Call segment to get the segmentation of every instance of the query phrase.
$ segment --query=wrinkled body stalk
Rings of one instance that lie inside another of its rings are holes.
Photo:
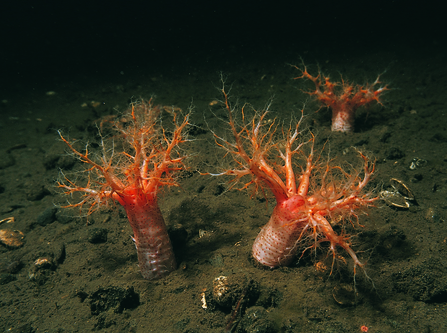
[[[150,280],[157,279],[165,276],[176,269],[176,262],[175,257],[163,217],[157,202],[157,198],[143,195],[141,196],[127,196],[117,200],[122,204],[126,211],[128,219],[133,231],[133,238],[137,251],[138,256],[139,268],[143,278]]]

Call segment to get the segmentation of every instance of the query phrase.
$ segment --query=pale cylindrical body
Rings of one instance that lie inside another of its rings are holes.
[[[255,241],[252,248],[252,253],[255,260],[264,265],[272,268],[275,267],[288,265],[295,256],[297,249],[297,243],[299,242],[303,229],[307,222],[307,215],[303,209],[304,199],[300,196],[295,196],[276,206],[268,223],[262,228]]]
[[[168,274],[176,269],[176,262],[170,239],[167,232],[165,223],[158,205],[156,199],[149,200],[143,205],[125,205],[127,216],[134,233],[134,240],[138,255],[139,266],[142,276],[146,279],[151,280],[160,278]]]
[[[347,107],[346,105],[342,105],[336,108],[332,107],[332,124],[331,129],[332,131],[351,132],[354,130],[355,120],[355,110]]]

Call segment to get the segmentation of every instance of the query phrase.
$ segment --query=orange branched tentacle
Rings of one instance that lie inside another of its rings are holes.
[[[242,124],[238,130],[229,101],[228,95],[223,88],[222,93],[224,97],[224,103],[229,115],[229,124],[236,143],[231,143],[226,140],[215,135],[216,141],[219,146],[225,149],[227,153],[231,153],[240,169],[227,170],[222,174],[234,175],[239,179],[246,175],[251,175],[254,177],[249,183],[245,184],[243,188],[247,188],[250,184],[258,184],[262,182],[272,190],[277,200],[281,201],[287,199],[287,189],[283,180],[269,164],[266,160],[266,156],[274,145],[272,143],[272,137],[274,133],[274,122],[271,123],[269,127],[265,132],[261,132],[267,112],[262,113],[258,118],[253,118],[249,125],[245,123],[245,115],[244,106],[241,111],[242,117]],[[245,149],[246,142],[250,152]]]
[[[184,136],[185,127],[189,124],[189,115],[185,116],[182,122],[178,124],[176,114],[173,112],[174,133],[170,139],[159,123],[160,108],[152,105],[152,101],[142,101],[137,104],[132,104],[129,114],[115,121],[112,127],[122,138],[125,150],[116,155],[113,148],[106,151],[104,139],[102,140],[103,154],[100,158],[92,159],[87,147],[84,153],[79,151],[59,132],[60,138],[77,157],[84,163],[92,166],[84,171],[87,173],[87,184],[79,186],[73,181],[64,176],[64,180],[57,185],[66,190],[66,194],[72,194],[76,192],[85,193],[85,197],[80,203],[70,205],[78,207],[90,202],[96,207],[103,201],[111,198],[117,200],[122,204],[127,190],[132,189],[139,191],[145,195],[155,196],[157,188],[165,185],[172,186],[177,184],[172,174],[184,168],[183,161],[187,156],[172,156],[177,146],[187,140]]]

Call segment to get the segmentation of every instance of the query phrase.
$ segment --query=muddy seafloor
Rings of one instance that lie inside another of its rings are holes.
[[[24,246],[17,248],[0,246],[0,274],[1,278],[0,327],[3,332],[193,332],[358,332],[364,324],[369,332],[445,332],[447,328],[447,263],[445,259],[447,247],[447,168],[446,99],[443,90],[447,82],[447,69],[437,66],[442,60],[434,56],[412,57],[385,53],[347,60],[325,59],[305,59],[310,71],[317,72],[317,61],[323,71],[337,81],[340,75],[354,82],[373,81],[383,70],[382,81],[391,88],[382,98],[384,104],[358,111],[355,133],[330,133],[330,116],[327,110],[321,109],[299,89],[310,89],[309,82],[292,80],[300,73],[286,64],[266,64],[262,66],[246,66],[243,71],[224,68],[233,101],[247,102],[261,110],[273,95],[272,116],[287,123],[293,111],[297,116],[305,101],[306,125],[317,135],[316,151],[325,146],[324,154],[340,158],[347,149],[354,146],[376,158],[376,174],[368,189],[387,190],[391,177],[400,180],[414,193],[415,200],[408,209],[393,208],[381,201],[358,218],[362,226],[353,230],[353,247],[363,262],[369,279],[358,268],[354,279],[351,263],[342,251],[330,276],[332,258],[324,247],[315,255],[306,255],[288,267],[271,270],[257,267],[250,258],[251,246],[259,230],[268,220],[274,206],[274,199],[257,195],[250,199],[250,191],[225,191],[227,178],[202,175],[198,172],[217,172],[224,152],[217,149],[210,130],[225,126],[216,116],[225,116],[220,106],[209,106],[210,102],[220,98],[218,71],[200,68],[187,72],[149,73],[136,77],[121,77],[93,82],[87,77],[54,85],[16,91],[2,98],[1,110],[0,213],[2,218],[14,217],[15,223],[1,223],[0,229],[20,230],[24,235]],[[68,155],[56,132],[59,128],[71,138],[97,144],[94,122],[106,116],[124,111],[132,97],[149,98],[152,94],[161,105],[175,105],[186,111],[191,104],[195,107],[191,122],[201,127],[191,132],[189,171],[182,174],[179,187],[166,190],[160,194],[160,205],[172,236],[179,268],[159,281],[146,281],[140,276],[132,234],[123,209],[117,207],[94,213],[88,220],[77,211],[58,208],[66,199],[58,194],[54,184],[61,170],[81,171],[83,165]],[[213,280],[221,275],[227,277],[231,288],[227,299],[217,302],[213,295]],[[38,259],[48,261],[36,268]],[[415,168],[409,168],[413,161],[419,161]]]

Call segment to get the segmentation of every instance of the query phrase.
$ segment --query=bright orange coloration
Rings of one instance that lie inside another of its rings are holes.
[[[249,181],[243,185],[241,189],[254,185],[256,190],[267,188],[274,194],[277,204],[268,223],[262,228],[253,245],[253,256],[260,264],[272,267],[290,264],[299,246],[305,251],[312,248],[316,249],[321,243],[329,242],[329,250],[333,255],[333,261],[341,256],[335,254],[337,246],[345,250],[354,261],[354,271],[357,266],[364,267],[351,247],[350,236],[342,232],[338,234],[333,228],[338,225],[342,231],[347,220],[353,225],[359,214],[366,207],[371,206],[376,198],[364,191],[374,171],[374,166],[365,155],[359,152],[363,166],[360,172],[352,168],[348,170],[335,165],[330,165],[330,162],[317,164],[319,159],[314,156],[314,137],[307,141],[302,141],[299,129],[302,118],[281,135],[275,133],[278,127],[275,121],[266,121],[268,110],[260,114],[258,112],[250,121],[246,120],[245,112],[246,106],[242,107],[240,125],[235,122],[235,111],[229,104],[227,93],[222,89],[225,106],[229,115],[229,124],[234,140],[230,141],[215,134],[217,144],[225,150],[231,157],[233,168],[216,175],[229,175],[235,177],[233,186],[244,177],[248,177]],[[304,149],[309,149],[309,154],[304,154]],[[299,164],[300,158],[303,163]]]
[[[363,332],[368,332],[369,330],[369,328],[367,326],[363,325],[360,327],[360,331]]]
[[[301,71],[302,75],[294,79],[309,78],[315,85],[315,91],[307,93],[311,95],[315,95],[317,100],[321,102],[324,106],[332,108],[332,131],[350,132],[354,130],[355,116],[355,112],[359,107],[368,105],[375,101],[381,104],[379,97],[388,88],[380,87],[376,91],[374,87],[380,83],[380,75],[373,84],[362,86],[358,85],[354,86],[344,81],[337,83],[330,82],[329,77],[322,77],[321,72],[315,78],[309,74],[305,66],[303,70],[296,66],[293,66]]]
[[[101,156],[93,157],[86,146],[84,153],[78,150],[59,133],[61,138],[78,158],[87,165],[87,176],[83,185],[68,178],[64,175],[58,186],[63,189],[65,194],[82,193],[82,197],[77,203],[71,204],[65,207],[79,207],[88,206],[88,214],[106,204],[111,200],[116,201],[125,208],[129,221],[134,233],[134,239],[138,254],[140,270],[145,279],[155,279],[166,275],[176,268],[175,258],[163,218],[157,202],[157,197],[160,187],[177,185],[174,175],[177,171],[184,169],[183,160],[187,157],[178,151],[178,145],[186,141],[183,133],[188,123],[189,114],[180,121],[174,110],[170,112],[173,118],[173,126],[169,135],[166,128],[161,127],[161,110],[159,106],[153,106],[151,101],[142,101],[132,105],[128,113],[123,116],[124,122],[119,119],[112,123],[112,129],[118,136],[117,142],[102,138],[101,142],[102,150]]]

